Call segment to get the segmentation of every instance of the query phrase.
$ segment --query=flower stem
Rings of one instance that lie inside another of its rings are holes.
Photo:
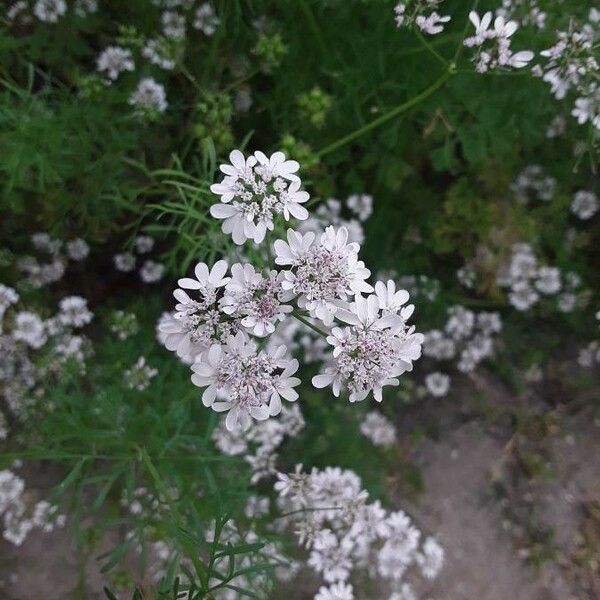
[[[315,325],[310,322],[305,316],[294,310],[291,314],[299,321],[317,333],[326,338],[329,334]]]
[[[393,119],[412,108],[433,94],[446,83],[446,81],[455,73],[449,67],[434,83],[420,93],[391,110],[356,130],[328,145],[315,154],[319,158],[334,151],[370,131]]]

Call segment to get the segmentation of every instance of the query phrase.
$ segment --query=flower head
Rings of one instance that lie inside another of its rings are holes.
[[[211,186],[211,191],[221,197],[221,202],[212,206],[210,210],[212,217],[223,220],[222,229],[224,233],[231,234],[234,243],[240,245],[250,238],[256,243],[262,243],[267,230],[274,230],[274,217],[281,214],[287,222],[291,216],[302,221],[308,217],[308,211],[301,205],[310,198],[307,192],[300,190],[301,181],[295,174],[299,167],[297,161],[287,160],[282,152],[276,152],[270,158],[258,151],[246,159],[239,150],[233,150],[230,154],[231,164],[225,164],[220,167],[225,176],[221,182]]]
[[[370,272],[358,258],[359,245],[355,243],[348,243],[348,233],[346,228],[328,227],[318,240],[312,231],[302,235],[290,229],[287,234],[287,242],[278,239],[274,244],[276,255],[275,264],[289,267],[283,274],[282,288],[299,297],[298,302],[299,306],[308,310],[310,315],[322,321],[326,326],[331,324],[341,302],[355,294],[372,292],[373,288],[364,281],[370,276]]]
[[[249,429],[252,419],[262,421],[281,412],[281,398],[294,402],[299,396],[293,388],[299,384],[300,380],[292,376],[298,368],[298,361],[285,357],[285,347],[281,346],[273,351],[259,351],[256,343],[248,339],[244,332],[239,332],[234,336],[230,336],[224,344],[215,344],[199,356],[193,367],[192,382],[199,387],[205,387],[202,398],[203,404],[218,412],[229,411],[226,420],[227,429]]]
[[[359,293],[347,309],[341,309],[336,316],[351,327],[334,327],[326,340],[333,348],[333,359],[322,374],[315,376],[312,381],[314,386],[320,388],[332,385],[334,395],[338,396],[344,386],[348,388],[351,402],[364,400],[371,391],[377,401],[382,401],[382,388],[387,385],[398,385],[398,376],[407,371],[412,370],[412,362],[420,357],[423,335],[414,332],[414,327],[408,327],[400,309],[400,313],[385,313],[376,294],[364,298]]]

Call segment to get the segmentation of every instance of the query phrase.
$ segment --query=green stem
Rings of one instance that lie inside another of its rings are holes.
[[[317,333],[326,338],[329,334],[323,330],[313,324],[304,316],[299,313],[295,310],[291,314],[299,321]]]
[[[420,42],[423,46],[426,51],[427,51],[446,68],[448,67],[448,62],[425,38],[421,32],[417,29],[414,30]]]
[[[409,110],[433,94],[446,83],[446,82],[454,73],[452,70],[448,69],[432,84],[420,93],[398,106],[356,130],[328,145],[315,154],[319,158],[334,151],[370,131],[384,124]]]

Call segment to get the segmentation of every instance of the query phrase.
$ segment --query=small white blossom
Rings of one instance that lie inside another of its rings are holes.
[[[129,103],[142,111],[153,113],[162,113],[166,110],[168,105],[164,86],[155,81],[153,78],[148,77],[142,79],[139,83],[134,93],[130,96]]]
[[[121,73],[127,71],[133,71],[135,67],[132,55],[130,50],[116,46],[109,46],[99,55],[96,62],[97,70],[105,75],[111,81],[116,80]]]
[[[55,23],[67,12],[67,5],[65,0],[37,0],[33,8],[33,14],[41,21],[49,23]]]
[[[134,270],[136,261],[135,256],[128,252],[118,254],[113,257],[113,261],[116,269],[121,272],[130,272]]]
[[[37,349],[44,345],[47,340],[44,324],[41,318],[35,313],[27,311],[18,312],[15,318],[13,331],[12,332],[12,337],[17,340],[22,341],[32,348]]]
[[[90,248],[86,241],[80,238],[77,238],[67,242],[65,246],[66,248],[67,256],[72,260],[79,262],[85,259],[89,254]]]
[[[571,206],[571,210],[580,220],[588,220],[592,218],[600,208],[600,203],[595,193],[590,191],[580,190],[574,196]]]
[[[193,27],[203,32],[205,35],[210,36],[214,34],[217,28],[220,23],[220,19],[216,15],[214,10],[208,2],[205,2],[198,7],[194,16]]]
[[[141,280],[145,283],[154,283],[160,280],[163,276],[165,272],[165,265],[152,260],[146,260],[142,266],[139,273]]]
[[[389,419],[380,413],[375,411],[368,412],[360,426],[361,433],[371,441],[375,446],[386,446],[393,445],[396,440],[396,431],[394,426]]]
[[[58,317],[61,324],[72,327],[82,327],[92,321],[93,315],[87,306],[87,300],[78,296],[69,296],[62,299],[59,304],[60,311]]]
[[[136,363],[129,369],[125,371],[124,376],[125,385],[130,389],[142,391],[148,388],[153,378],[158,374],[158,370],[147,365],[145,357],[139,357]]]
[[[448,393],[450,386],[450,378],[448,375],[438,372],[429,373],[425,378],[425,386],[430,394],[435,397],[443,397]]]

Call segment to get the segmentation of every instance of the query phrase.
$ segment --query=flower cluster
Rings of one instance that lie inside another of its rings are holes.
[[[130,97],[128,102],[142,114],[147,115],[151,115],[164,112],[168,105],[166,98],[166,94],[164,86],[151,77],[145,77],[138,83],[137,87]]]
[[[480,17],[476,12],[472,11],[468,16],[475,29],[475,34],[465,39],[463,43],[466,47],[478,49],[474,58],[477,72],[483,73],[491,69],[523,68],[534,58],[534,52],[527,50],[513,53],[511,49],[511,38],[518,28],[518,22],[509,20],[507,22],[503,16],[497,16],[491,29],[493,15],[490,11]]]
[[[33,17],[41,22],[51,24],[55,24],[67,14],[68,8],[66,0],[36,0],[30,8],[30,3],[24,0],[18,0],[9,6],[6,12],[6,18],[9,23],[19,20],[25,23],[30,23]],[[74,14],[80,18],[84,18],[98,11],[98,0],[76,0],[73,4]]]
[[[600,203],[595,193],[591,191],[581,190],[576,192],[571,203],[571,212],[581,220],[589,220],[597,213],[600,208]]]
[[[516,200],[521,204],[528,204],[530,198],[541,200],[547,202],[551,201],[555,194],[557,182],[553,177],[545,175],[541,166],[537,165],[529,165],[519,174],[514,182],[511,186],[511,190],[515,195]]]
[[[234,263],[230,268],[225,260],[218,260],[211,269],[201,262],[195,267],[195,278],[182,278],[174,295],[177,301],[174,314],[163,316],[159,324],[159,334],[165,345],[193,367],[192,383],[204,389],[203,404],[219,412],[227,411],[226,427],[248,429],[253,419],[261,421],[281,413],[281,398],[293,402],[299,396],[294,389],[301,381],[294,376],[299,362],[289,357],[299,326],[289,324],[292,317],[322,337],[319,343],[314,342],[314,335],[305,335],[298,343],[312,359],[326,359],[326,365],[321,373],[313,378],[313,385],[320,388],[331,385],[336,396],[346,389],[351,402],[364,400],[371,392],[377,401],[382,401],[382,387],[399,384],[399,375],[412,369],[412,363],[420,357],[422,338],[408,322],[414,310],[407,291],[397,289],[393,281],[377,282],[374,289],[367,281],[371,273],[359,258],[360,244],[350,241],[347,227],[322,226],[323,212],[307,232],[287,230],[286,239],[276,239],[269,253],[278,269],[258,269],[250,263]],[[226,178],[210,188],[222,201],[211,207],[211,215],[224,220],[222,227],[238,246],[249,240],[260,244],[268,231],[278,231],[275,214],[306,220],[309,212],[300,205],[308,199],[308,193],[300,191],[300,181],[295,174],[300,166],[279,151],[269,157],[258,151],[248,158],[235,149],[230,155],[231,163],[220,167]],[[345,206],[362,222],[372,213],[372,197],[365,195],[355,195],[348,198]],[[262,348],[252,338],[268,338]]]
[[[146,235],[141,235],[134,238],[133,248],[133,252],[124,252],[114,255],[113,260],[115,268],[119,271],[125,273],[133,271],[137,265],[137,260],[136,255],[143,256],[151,252],[154,247],[154,239]],[[139,270],[139,277],[145,283],[156,283],[163,277],[165,270],[164,264],[151,259],[145,259]]]
[[[502,330],[502,322],[499,314],[494,312],[484,312],[476,313],[461,306],[457,305],[449,308],[447,313],[448,317],[444,329],[434,329],[424,334],[423,355],[441,362],[446,362],[457,359],[456,369],[464,373],[470,373],[484,360],[492,356],[494,351],[495,341],[494,337]],[[429,393],[435,397],[443,396],[449,391],[450,381],[448,375],[438,372],[432,372],[425,379],[425,384]]]
[[[124,381],[127,388],[134,390],[143,391],[148,388],[152,379],[158,374],[158,370],[149,366],[146,362],[145,357],[139,357],[135,364],[124,372]]]
[[[85,299],[78,296],[66,296],[59,303],[59,311],[52,317],[45,319],[32,309],[19,306],[21,296],[13,289],[0,283],[0,391],[12,413],[16,416],[22,416],[30,404],[43,393],[42,381],[49,373],[58,372],[66,361],[73,361],[80,369],[84,369],[84,361],[88,353],[89,342],[86,337],[76,331],[90,323],[93,317]]]
[[[46,233],[36,233],[31,236],[31,242],[40,257],[27,255],[20,257],[16,263],[17,269],[26,275],[22,285],[37,289],[58,281],[64,276],[69,260],[76,263],[84,260],[89,255],[89,245],[79,237],[64,243],[60,240],[51,237]]]
[[[397,27],[405,26],[410,27],[414,25],[424,32],[430,35],[435,35],[441,33],[444,29],[444,25],[450,21],[451,17],[448,15],[441,15],[435,10],[444,0],[406,0],[398,3],[394,8],[395,20]]]
[[[537,65],[533,70],[534,75],[539,76],[550,85],[552,94],[559,100],[565,99],[572,90],[574,101],[574,106],[571,113],[580,124],[591,123],[596,129],[600,129],[600,87],[598,80],[600,66],[596,55],[599,38],[600,10],[591,8],[589,15],[588,22],[579,27],[572,23],[569,31],[558,31],[556,44],[540,53],[546,60],[545,66]]]
[[[431,536],[422,541],[422,534],[403,511],[387,512],[378,501],[369,502],[369,497],[356,473],[336,467],[328,467],[322,470],[314,468],[310,473],[304,472],[300,464],[293,473],[285,474],[278,473],[275,488],[279,495],[278,504],[284,521],[295,533],[300,544],[309,551],[308,564],[314,571],[322,576],[326,584],[317,593],[316,598],[336,598],[335,593],[343,592],[342,598],[355,598],[349,580],[354,573],[365,573],[378,578],[378,590],[384,585],[392,592],[399,592],[406,584],[403,580],[411,567],[419,569],[425,578],[431,579],[437,575],[443,565],[444,551]]]
[[[541,265],[531,246],[525,243],[517,243],[512,246],[509,260],[500,267],[496,277],[498,285],[509,289],[508,300],[513,307],[520,311],[526,311],[538,303],[542,298],[555,296],[557,308],[560,312],[571,312],[578,304],[582,304],[585,300],[585,293],[577,295],[577,289],[581,283],[578,275],[574,273],[568,273],[563,276],[557,267]]]
[[[250,465],[252,474],[251,481],[255,483],[267,477],[272,477],[276,472],[275,466],[278,457],[277,450],[286,438],[296,437],[304,427],[305,423],[301,412],[297,404],[282,406],[280,418],[261,421],[253,421],[250,427],[244,431],[240,429],[229,430],[223,421],[213,430],[212,439],[218,449],[224,454],[233,456],[238,455],[244,455],[244,460]]]
[[[46,501],[42,500],[32,505],[27,497],[24,480],[12,471],[6,469],[0,471],[0,514],[2,518],[4,527],[3,534],[4,539],[19,547],[33,528],[38,528],[45,532],[51,532],[56,527],[64,526],[66,519],[64,515],[58,514],[57,508]]]
[[[378,411],[371,411],[366,414],[360,426],[360,432],[376,446],[386,446],[393,445],[396,441],[396,431],[394,426],[391,421]]]

